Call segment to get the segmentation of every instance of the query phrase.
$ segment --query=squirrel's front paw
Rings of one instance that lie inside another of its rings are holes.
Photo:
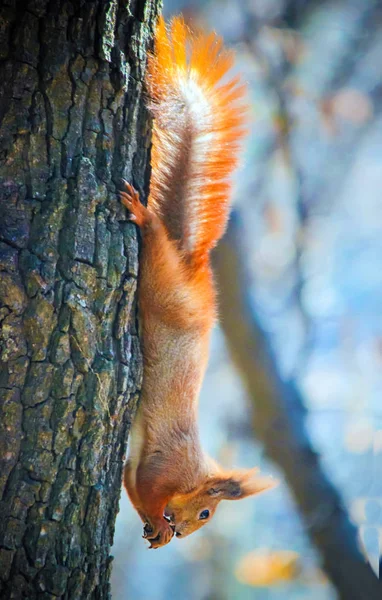
[[[129,219],[134,222],[140,227],[142,227],[147,224],[150,219],[150,214],[146,207],[142,205],[139,199],[139,193],[135,190],[133,186],[128,183],[123,179],[124,191],[120,191],[119,194],[121,201],[124,205],[130,212],[130,216]]]
[[[149,523],[144,526],[144,533],[143,537],[147,539],[150,543],[150,548],[158,548],[165,545],[169,543],[174,535],[174,526],[170,525],[168,521],[162,517],[158,519],[150,519]]]

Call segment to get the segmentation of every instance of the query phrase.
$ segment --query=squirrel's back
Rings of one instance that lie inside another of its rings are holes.
[[[224,233],[228,217],[230,190],[229,177],[236,166],[240,142],[244,134],[245,107],[242,101],[245,88],[237,78],[225,79],[226,75],[233,63],[233,54],[223,48],[221,39],[214,33],[207,35],[190,33],[181,16],[172,20],[168,31],[163,19],[159,20],[155,37],[155,52],[149,56],[147,82],[150,99],[149,107],[154,118],[153,135],[151,188],[148,206],[162,217],[171,239],[175,240],[186,257],[193,259],[203,259]]]

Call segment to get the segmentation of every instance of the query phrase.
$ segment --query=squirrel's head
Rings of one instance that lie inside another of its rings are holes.
[[[258,476],[258,468],[254,469],[226,472],[222,471],[215,475],[208,476],[196,489],[184,494],[176,494],[167,505],[165,513],[175,527],[175,535],[180,538],[186,537],[203,526],[210,521],[218,505],[221,500],[239,500],[270,489],[276,486],[278,482],[270,477]]]

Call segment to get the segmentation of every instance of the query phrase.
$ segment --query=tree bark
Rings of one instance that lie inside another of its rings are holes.
[[[281,377],[272,348],[256,314],[250,292],[250,278],[246,272],[245,255],[240,243],[241,229],[238,216],[237,212],[231,219],[228,232],[215,253],[215,264],[220,297],[221,321],[233,359],[241,373],[254,407],[254,427],[256,434],[263,443],[267,453],[282,470],[293,494],[311,540],[321,554],[324,569],[337,590],[341,600],[379,600],[382,596],[382,586],[359,550],[356,530],[346,514],[340,494],[326,476],[320,465],[318,457],[309,440],[304,424],[305,412],[301,395],[294,381],[286,381]]]
[[[4,599],[109,599],[110,550],[119,498],[125,444],[141,381],[141,364],[134,303],[138,267],[136,227],[126,221],[126,215],[115,194],[121,175],[143,192],[148,180],[149,127],[142,101],[142,84],[146,55],[158,9],[159,0],[101,1],[9,0],[2,3],[0,13],[0,300],[0,595]]]

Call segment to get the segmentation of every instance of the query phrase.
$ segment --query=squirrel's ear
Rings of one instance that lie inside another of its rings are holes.
[[[233,500],[240,499],[269,490],[277,486],[279,482],[275,478],[263,476],[254,475],[259,469],[252,469],[247,471],[234,471],[229,474],[218,476],[212,479],[208,490],[208,494],[214,497],[218,497],[221,499]]]

